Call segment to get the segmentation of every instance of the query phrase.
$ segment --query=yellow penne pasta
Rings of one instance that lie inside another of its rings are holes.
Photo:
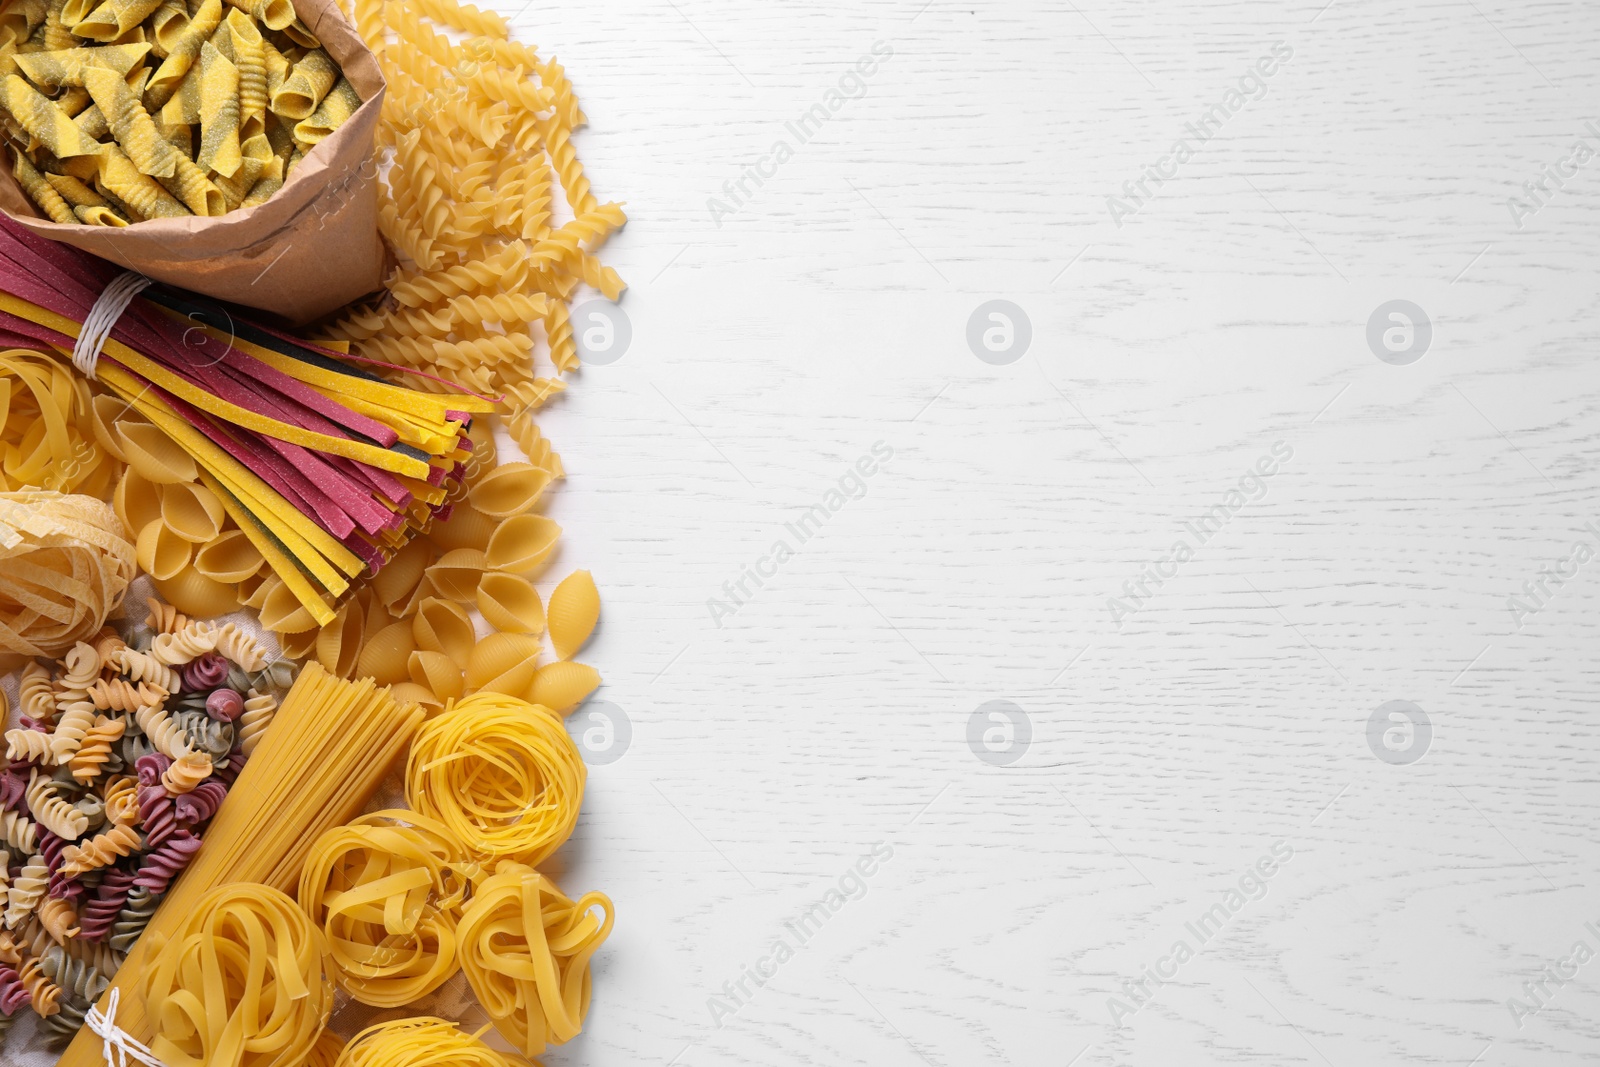
[[[162,0],[161,4],[150,17],[149,23],[157,57],[168,54],[171,48],[180,38],[189,23],[189,12],[182,0]]]
[[[100,159],[100,180],[107,191],[130,206],[141,218],[180,217],[191,214],[184,204],[173,197],[154,179],[140,170],[117,145],[106,145]]]
[[[83,72],[89,66],[106,67],[125,77],[151,49],[146,43],[93,48],[77,47],[64,50],[35,52],[16,56],[17,65],[30,81],[42,89],[53,89],[63,86],[84,87]]]
[[[272,30],[283,30],[297,20],[295,10],[290,0],[228,0],[229,4],[252,16]]]
[[[252,19],[236,9],[229,13],[227,23],[240,80],[239,93],[241,140],[259,133],[263,127],[269,98],[267,86],[266,43]]]
[[[294,131],[295,139],[306,145],[315,145],[325,138],[350,118],[361,105],[362,101],[350,82],[342,76],[310,117],[296,124]]]
[[[238,67],[208,42],[201,51],[201,145],[195,162],[203,170],[211,170],[224,177],[230,177],[239,169],[241,162],[239,131],[240,122],[239,73]]]
[[[121,148],[141,171],[154,177],[172,177],[182,156],[161,136],[153,120],[122,76],[109,69],[90,67],[85,70],[84,80],[95,102],[104,114]]]
[[[153,109],[162,107],[170,100],[200,54],[201,48],[217,29],[223,18],[223,6],[220,0],[205,0],[167,50],[166,57],[151,79],[146,91],[146,106]]]
[[[162,0],[107,0],[82,19],[71,26],[71,32],[76,36],[99,42],[111,42],[137,27],[161,5]]]
[[[85,136],[69,116],[51,100],[43,96],[18,75],[7,75],[3,83],[6,109],[25,130],[59,158],[99,155],[103,146]],[[114,81],[126,88],[120,77],[111,71],[106,71]]]
[[[309,51],[293,66],[283,84],[271,99],[271,110],[285,118],[300,121],[309,118],[334,85],[339,75],[338,69],[325,51],[319,48]]]
[[[282,30],[283,34],[300,46],[309,49],[321,48],[321,41],[313,34],[308,26],[301,20],[297,18]]]
[[[59,195],[72,207],[80,207],[107,206],[106,199],[87,185],[84,181],[71,175],[45,174],[44,178]],[[19,179],[22,174],[19,168]]]
[[[14,153],[14,173],[19,184],[27,195],[53,222],[70,224],[77,221],[72,209],[53,186],[31,163],[20,151]]]

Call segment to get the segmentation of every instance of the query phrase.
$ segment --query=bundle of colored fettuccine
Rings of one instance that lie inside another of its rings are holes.
[[[416,534],[447,514],[446,498],[472,445],[466,435],[473,414],[494,410],[495,402],[467,394],[423,393],[389,383],[332,358],[340,354],[312,346],[187,295],[156,287],[134,301],[113,328],[95,368],[98,382],[167,434],[197,461],[202,477],[294,596],[320,624],[332,620],[332,607],[359,577],[376,571]],[[116,271],[113,266],[0,219],[0,342],[70,350],[86,315]]]

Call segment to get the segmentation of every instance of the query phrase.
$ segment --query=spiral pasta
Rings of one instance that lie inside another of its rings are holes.
[[[69,900],[55,897],[49,897],[39,903],[35,917],[40,924],[58,944],[67,942],[79,934],[77,910]]]
[[[47,725],[53,724],[56,713],[55,689],[49,671],[31,660],[24,670],[19,683],[19,702],[22,713],[37,722]]]
[[[120,739],[126,731],[126,723],[122,720],[114,720],[101,715],[96,718],[92,727],[86,731],[77,750],[68,760],[72,776],[80,783],[88,784],[98,778],[113,755],[113,743]],[[60,726],[56,732],[60,735]]]
[[[7,892],[4,922],[7,929],[14,929],[35,912],[45,893],[48,884],[50,872],[43,855],[35,854],[11,880]]]
[[[58,783],[34,771],[27,788],[26,795],[28,806],[38,824],[62,839],[74,840],[80,837],[89,829],[90,816],[60,796]]]
[[[230,621],[215,631],[214,649],[246,671],[252,672],[262,670],[270,660],[269,654],[254,637]]]
[[[36,825],[25,814],[8,810],[0,814],[0,835],[5,845],[14,851],[23,855],[30,855],[35,852],[38,842]],[[0,882],[0,888],[4,888],[4,884]]]
[[[68,845],[63,852],[63,862],[61,870],[70,877],[80,875],[88,871],[107,866],[122,857],[130,855],[142,847],[144,842],[137,830],[127,826],[117,825],[110,830],[89,840],[81,846]]]
[[[461,857],[442,828],[429,828],[427,821],[409,812],[387,811],[373,814],[325,834],[313,847],[302,875],[299,892],[301,905],[326,936],[334,981],[362,1003],[377,1007],[399,1007],[431,993],[456,973],[456,912],[465,894],[465,880],[452,869]]]
[[[151,645],[150,656],[158,662],[171,667],[178,667],[189,663],[203,654],[215,650],[217,634],[215,628],[206,623],[194,622],[172,632],[164,632],[157,635]]]
[[[314,1048],[332,1005],[333,987],[324,974],[322,937],[291,898],[269,886],[245,883],[218,887],[203,896],[145,968],[142,986],[146,1005],[158,1029],[150,1047],[155,1056],[170,1067],[274,1067],[300,1064]]]
[[[615,917],[609,897],[593,892],[573,902],[546,877],[521,864],[503,860],[492,875],[478,884],[458,926],[462,964],[473,990],[503,1036],[529,1057],[542,1053],[548,1045],[566,1043],[579,1033],[590,1003],[590,959],[610,933]]]
[[[238,742],[246,758],[252,755],[276,715],[279,701],[269,693],[262,693],[252,689],[244,703],[244,710],[238,722]]]
[[[516,859],[533,865],[544,860],[567,840],[576,824],[587,772],[575,744],[558,718],[547,710],[505,694],[481,693],[466,698],[423,726],[414,743],[406,767],[406,795],[409,808],[442,824],[460,847],[477,856]]]
[[[179,690],[181,682],[178,672],[149,654],[126,647],[114,656],[113,665],[132,682],[148,682],[171,693]]]
[[[192,753],[175,760],[162,776],[162,783],[169,793],[175,796],[191,792],[213,773],[213,764],[210,757],[202,753]]]

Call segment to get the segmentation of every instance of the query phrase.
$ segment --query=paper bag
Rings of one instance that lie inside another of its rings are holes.
[[[379,64],[333,0],[294,0],[298,14],[342,70],[364,103],[355,114],[303,158],[282,188],[263,204],[217,217],[161,218],[124,228],[58,224],[40,216],[5,165],[0,165],[0,209],[41,236],[66,243],[152,278],[213,297],[275,313],[297,324],[317,318],[381,287],[385,250],[377,226],[377,169],[371,159],[385,86]]]

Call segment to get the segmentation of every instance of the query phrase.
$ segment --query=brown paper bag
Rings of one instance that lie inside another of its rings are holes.
[[[377,226],[377,168],[370,162],[386,84],[378,63],[333,0],[294,0],[297,12],[336,62],[364,102],[353,116],[303,158],[283,187],[265,203],[215,218],[189,217],[148,220],[126,228],[58,224],[40,216],[5,165],[0,165],[0,209],[39,235],[71,245],[161,281],[221,299],[269,311],[298,324],[314,319],[380,287],[386,253]]]

